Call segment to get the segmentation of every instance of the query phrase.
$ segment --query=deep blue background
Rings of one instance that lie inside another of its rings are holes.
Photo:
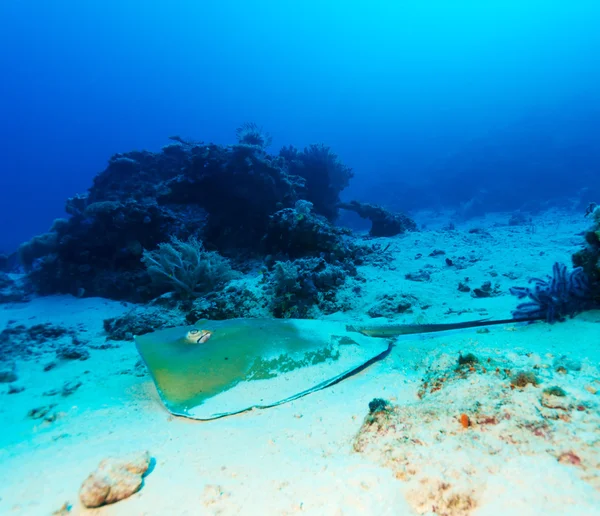
[[[435,196],[459,202],[470,195],[446,178],[465,169],[468,177],[493,184],[508,166],[519,168],[518,178],[530,175],[528,186],[544,180],[546,166],[530,167],[541,160],[563,163],[552,173],[557,185],[571,165],[574,174],[584,166],[592,179],[599,175],[592,135],[598,134],[597,93],[600,89],[600,3],[582,0],[575,2],[493,0],[472,2],[449,1],[253,0],[185,0],[168,2],[152,0],[7,0],[0,3],[0,68],[2,75],[0,146],[0,250],[12,250],[19,242],[47,229],[54,217],[62,216],[65,198],[86,189],[112,153],[138,149],[158,150],[172,134],[220,143],[232,143],[238,124],[255,121],[274,135],[273,152],[284,144],[304,145],[315,142],[327,142],[358,175],[348,194],[371,199],[402,197],[401,189],[390,195],[389,184],[445,180]],[[491,147],[504,158],[489,158]]]

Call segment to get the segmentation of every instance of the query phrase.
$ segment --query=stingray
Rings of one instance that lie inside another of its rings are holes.
[[[341,323],[311,320],[251,319],[233,319],[221,321],[200,321],[192,326],[166,329],[135,337],[136,346],[151,374],[163,403],[172,414],[200,420],[209,420],[257,408],[267,408],[287,402],[331,385],[369,365],[373,361],[381,358],[390,350],[390,343],[383,339],[373,338],[351,330]]]
[[[191,326],[166,329],[135,337],[136,346],[154,381],[161,399],[168,411],[175,415],[201,420],[210,420],[258,408],[268,408],[293,400],[332,385],[362,370],[374,362],[386,356],[392,346],[390,338],[400,335],[435,332],[512,322],[521,322],[509,319],[498,321],[474,321],[450,324],[350,326],[336,322],[312,320],[274,319],[231,319],[222,321],[202,320]]]

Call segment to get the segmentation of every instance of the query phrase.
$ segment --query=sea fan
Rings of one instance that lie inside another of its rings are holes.
[[[577,313],[586,309],[589,304],[589,285],[588,280],[582,268],[578,267],[568,272],[566,265],[558,263],[553,264],[552,275],[545,279],[533,278],[528,282],[533,283],[533,287],[512,287],[509,291],[520,299],[529,297],[530,301],[519,304],[512,313],[515,319],[543,319],[550,323],[563,320],[567,316],[573,316]]]
[[[142,260],[152,281],[156,284],[167,287],[169,291],[176,291],[182,298],[196,297],[222,286],[235,276],[228,260],[217,253],[212,251],[206,251],[202,243],[193,237],[184,242],[172,236],[171,242],[160,243],[157,249],[150,251],[144,249]]]

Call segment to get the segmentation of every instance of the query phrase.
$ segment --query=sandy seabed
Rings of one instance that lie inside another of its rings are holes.
[[[0,384],[0,514],[46,515],[57,514],[137,515],[255,514],[376,515],[444,514],[451,515],[600,515],[600,313],[592,311],[558,324],[509,325],[398,339],[388,357],[345,381],[281,406],[206,422],[173,417],[163,408],[151,379],[140,366],[134,343],[106,341],[102,320],[125,313],[132,305],[99,299],[56,296],[0,307],[0,330],[16,321],[27,326],[46,322],[73,329],[89,343],[90,359],[62,361],[46,372],[53,350],[16,361],[18,380],[12,384],[25,390],[8,394],[10,384]],[[394,319],[400,323],[432,323],[508,317],[517,300],[507,292],[510,286],[526,284],[528,277],[548,274],[555,261],[570,263],[570,254],[580,247],[585,223],[580,216],[551,212],[523,226],[508,226],[502,214],[471,222],[452,231],[441,230],[443,219],[424,216],[430,229],[381,241],[384,247],[390,242],[393,259],[384,266],[366,265],[358,271],[367,280],[362,294],[353,301],[353,310],[327,317],[352,322],[386,322],[366,316],[368,308],[390,294],[410,297],[414,308]],[[102,459],[148,450],[154,460],[139,492],[124,500],[95,510],[83,507],[77,494],[83,481]],[[478,299],[456,288],[467,276],[472,287],[491,280],[499,295]],[[369,401],[379,397],[390,402],[385,411],[369,414]],[[429,281],[410,281],[406,273],[428,272]],[[80,384],[70,395],[61,395],[63,386]],[[470,353],[475,358],[460,365],[457,359]],[[448,266],[444,257],[450,257],[462,267]]]

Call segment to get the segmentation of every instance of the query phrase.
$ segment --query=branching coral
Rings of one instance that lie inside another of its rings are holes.
[[[174,237],[170,243],[161,243],[156,250],[150,251],[144,250],[142,260],[153,282],[159,285],[166,286],[183,297],[194,297],[210,291],[232,279],[233,272],[228,260],[215,252],[210,252],[205,250],[202,243],[194,238],[190,238],[186,243]]]
[[[572,316],[585,309],[589,304],[589,285],[588,280],[582,268],[578,267],[569,272],[564,264],[555,263],[552,270],[553,274],[545,279],[532,278],[533,287],[514,287],[510,289],[511,294],[515,295],[520,299],[529,298],[530,301],[519,304],[513,312],[514,319],[544,319],[550,323],[562,320],[567,316]]]

